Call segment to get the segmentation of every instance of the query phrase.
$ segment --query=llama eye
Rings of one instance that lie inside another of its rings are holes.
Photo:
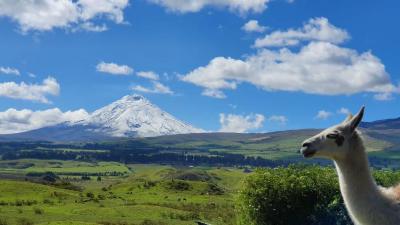
[[[344,137],[341,135],[336,133],[333,133],[329,134],[325,137],[332,139],[334,139],[336,144],[339,146],[342,146],[344,141]]]
[[[339,135],[335,133],[331,133],[329,134],[325,137],[332,139],[337,139]]]

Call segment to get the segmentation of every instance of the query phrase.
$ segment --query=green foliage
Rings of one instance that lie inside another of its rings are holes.
[[[165,183],[166,188],[170,190],[179,191],[186,191],[192,189],[192,186],[188,182],[180,180],[172,180],[170,181]]]
[[[224,194],[224,189],[221,187],[217,185],[219,184],[212,183],[208,183],[207,186],[207,193],[213,195],[220,195]]]
[[[44,214],[44,210],[40,208],[36,208],[36,207],[33,209],[35,214],[37,215],[41,215]]]
[[[326,225],[351,224],[343,205],[338,186],[336,175],[332,168],[291,166],[287,168],[265,169],[259,169],[245,180],[243,189],[239,193],[237,208],[239,215],[239,224],[248,225],[315,225],[320,224]]]
[[[33,225],[34,224],[30,219],[24,218],[22,218],[18,220],[18,225]]]
[[[162,222],[156,221],[154,221],[152,220],[147,219],[145,220],[141,223],[139,224],[142,225],[165,225],[167,224]]]
[[[400,181],[400,172],[398,171],[379,170],[375,171],[373,171],[374,178],[376,179],[377,184],[385,187],[392,186],[398,184]]]
[[[9,223],[8,224],[7,220],[0,218],[0,225],[8,225]]]

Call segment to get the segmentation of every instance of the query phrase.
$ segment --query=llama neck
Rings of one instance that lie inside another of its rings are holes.
[[[393,224],[399,224],[400,221],[398,216],[392,206],[391,201],[383,196],[376,184],[371,174],[369,167],[367,155],[361,139],[356,133],[350,144],[351,149],[349,149],[351,156],[339,160],[335,160],[335,164],[338,172],[340,187],[341,192],[350,215],[356,225],[374,225],[379,224],[384,225]]]
[[[351,156],[342,158],[334,161],[338,172],[341,189],[345,187],[346,191],[351,191],[355,189],[369,191],[367,192],[375,191],[379,191],[372,176],[370,171],[369,166],[367,155],[361,139],[356,133],[355,135],[350,143],[350,152]]]

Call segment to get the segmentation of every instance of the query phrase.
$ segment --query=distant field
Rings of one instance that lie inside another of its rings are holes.
[[[241,180],[248,175],[242,169],[198,167],[194,168],[157,165],[144,165],[138,164],[124,165],[116,163],[87,163],[56,160],[19,160],[14,161],[0,161],[0,173],[12,171],[18,173],[29,171],[45,171],[52,170],[57,173],[68,171],[90,172],[96,170],[108,171],[111,169],[121,171],[129,171],[129,175],[117,177],[105,176],[99,182],[95,177],[90,180],[73,180],[72,184],[80,187],[82,191],[69,190],[46,185],[20,181],[0,180],[0,217],[9,224],[123,224],[169,224],[184,225],[193,224],[197,220],[207,221],[213,224],[226,225],[235,223],[234,202],[234,195],[241,185]],[[36,164],[27,168],[4,168],[7,167],[20,167],[28,163]]]
[[[76,161],[49,160],[24,159],[19,160],[8,160],[0,161],[0,173],[15,173],[19,174],[36,173],[53,172],[60,175],[78,173],[85,173],[89,174],[98,173],[109,173],[113,172],[122,173],[130,173],[130,169],[123,164],[115,162],[97,162],[93,163]]]

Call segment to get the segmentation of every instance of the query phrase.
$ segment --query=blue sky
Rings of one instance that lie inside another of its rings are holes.
[[[354,113],[362,105],[367,105],[366,121],[400,116],[399,97],[400,67],[398,60],[400,33],[398,27],[400,2],[394,1],[273,0],[235,1],[226,0],[211,4],[207,1],[155,0],[119,1],[98,1],[94,5],[91,0],[69,1],[40,0],[27,6],[27,1],[0,0],[0,95],[0,131],[4,133],[41,126],[72,118],[85,116],[85,111],[89,113],[128,94],[137,93],[142,94],[155,104],[180,119],[205,130],[244,131],[268,131],[316,127],[323,127],[341,120],[348,109]],[[59,2],[64,2],[61,8],[56,8]],[[251,20],[246,30],[243,26]]]

